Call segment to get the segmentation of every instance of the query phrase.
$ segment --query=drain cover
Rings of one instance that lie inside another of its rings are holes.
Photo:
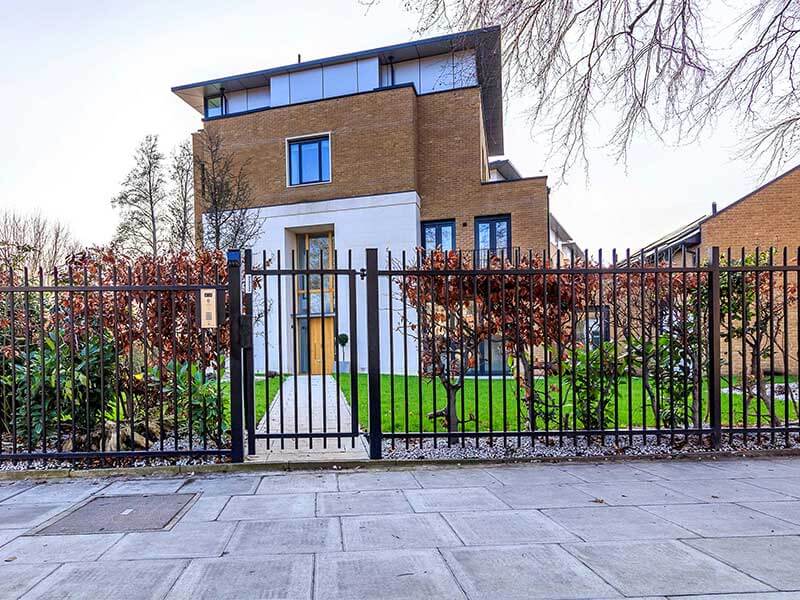
[[[171,494],[167,495],[140,495],[97,497],[48,526],[38,531],[35,535],[114,533],[154,530],[163,529],[188,503],[193,498],[193,494]]]

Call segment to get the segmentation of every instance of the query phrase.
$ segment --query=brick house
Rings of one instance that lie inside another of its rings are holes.
[[[498,26],[284,66],[175,87],[172,91],[202,115],[204,129],[217,131],[238,160],[247,161],[249,179],[254,191],[253,207],[264,220],[263,233],[252,249],[257,257],[264,251],[274,260],[280,251],[285,264],[294,253],[300,265],[331,266],[334,249],[353,251],[354,268],[363,266],[365,248],[374,247],[399,257],[402,251],[413,253],[416,247],[508,252],[548,252],[551,247],[571,252],[574,243],[550,215],[547,177],[522,177],[508,160],[490,160],[504,154],[501,32]],[[317,319],[297,323],[299,328],[311,327],[314,336],[331,321],[322,313]],[[300,368],[309,368],[309,357],[303,356]],[[201,177],[194,178],[199,202]],[[201,220],[202,208],[198,203],[196,212]]]
[[[729,248],[733,258],[741,256],[742,249],[748,255],[756,252],[767,253],[772,249],[775,264],[782,264],[784,247],[787,251],[789,264],[796,264],[800,250],[800,164],[737,200],[718,210],[715,202],[712,206],[711,214],[699,218],[644,247],[641,251],[650,259],[657,255],[661,260],[671,257],[674,264],[682,264],[684,252],[689,265],[701,263],[708,259],[710,249],[715,246],[719,247],[721,256],[725,258]],[[791,373],[798,373],[798,313],[796,305],[788,313],[789,361]],[[795,273],[789,273],[788,278],[790,283],[800,286]],[[782,357],[776,357],[776,363],[782,364]]]

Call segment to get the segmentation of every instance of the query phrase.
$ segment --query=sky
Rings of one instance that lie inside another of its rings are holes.
[[[158,134],[164,151],[169,151],[201,126],[200,115],[169,91],[171,86],[297,62],[297,54],[308,60],[415,39],[416,16],[404,10],[399,0],[386,0],[368,9],[357,0],[225,0],[54,1],[4,0],[0,34],[1,75],[5,94],[0,104],[6,113],[0,124],[0,208],[40,212],[68,224],[76,237],[85,244],[104,244],[112,238],[118,217],[109,203],[132,164],[132,155],[139,141],[147,134]],[[578,165],[561,181],[559,163],[548,161],[547,139],[533,137],[525,119],[526,97],[510,97],[505,105],[505,152],[524,176],[550,175],[551,210],[583,249],[637,248],[710,211],[712,201],[723,207],[764,183],[759,168],[735,157],[738,132],[724,122],[697,144],[668,148],[657,140],[639,137],[626,164],[616,163],[603,148],[591,149],[589,178]]]

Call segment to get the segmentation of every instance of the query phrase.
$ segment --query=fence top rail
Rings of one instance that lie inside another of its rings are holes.
[[[258,268],[254,267],[245,269],[245,274],[258,277],[271,276],[313,275],[356,275],[362,272],[356,269],[342,268],[318,268],[314,267],[308,268]]]
[[[0,286],[0,293],[39,293],[72,292],[76,293],[89,292],[162,292],[198,291],[211,288],[224,291],[228,289],[226,285],[213,282],[205,283],[183,283],[176,281],[175,283],[165,284],[137,285],[79,285],[66,283],[62,285],[15,285],[11,286],[5,285]]]
[[[683,273],[698,274],[711,272],[711,268],[707,266],[691,267],[622,267],[580,267],[532,268],[494,268],[430,269],[414,267],[406,268],[400,266],[395,269],[383,269],[378,271],[378,276],[421,276],[444,275],[454,276],[463,275],[517,275],[521,276],[544,275],[581,275],[642,274],[665,273]],[[781,267],[772,270],[785,270]]]

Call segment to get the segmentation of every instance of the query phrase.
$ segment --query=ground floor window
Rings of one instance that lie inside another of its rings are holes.
[[[422,243],[425,250],[431,250],[438,249],[450,251],[455,249],[455,220],[439,220],[437,221],[427,221],[422,223],[421,231]]]

